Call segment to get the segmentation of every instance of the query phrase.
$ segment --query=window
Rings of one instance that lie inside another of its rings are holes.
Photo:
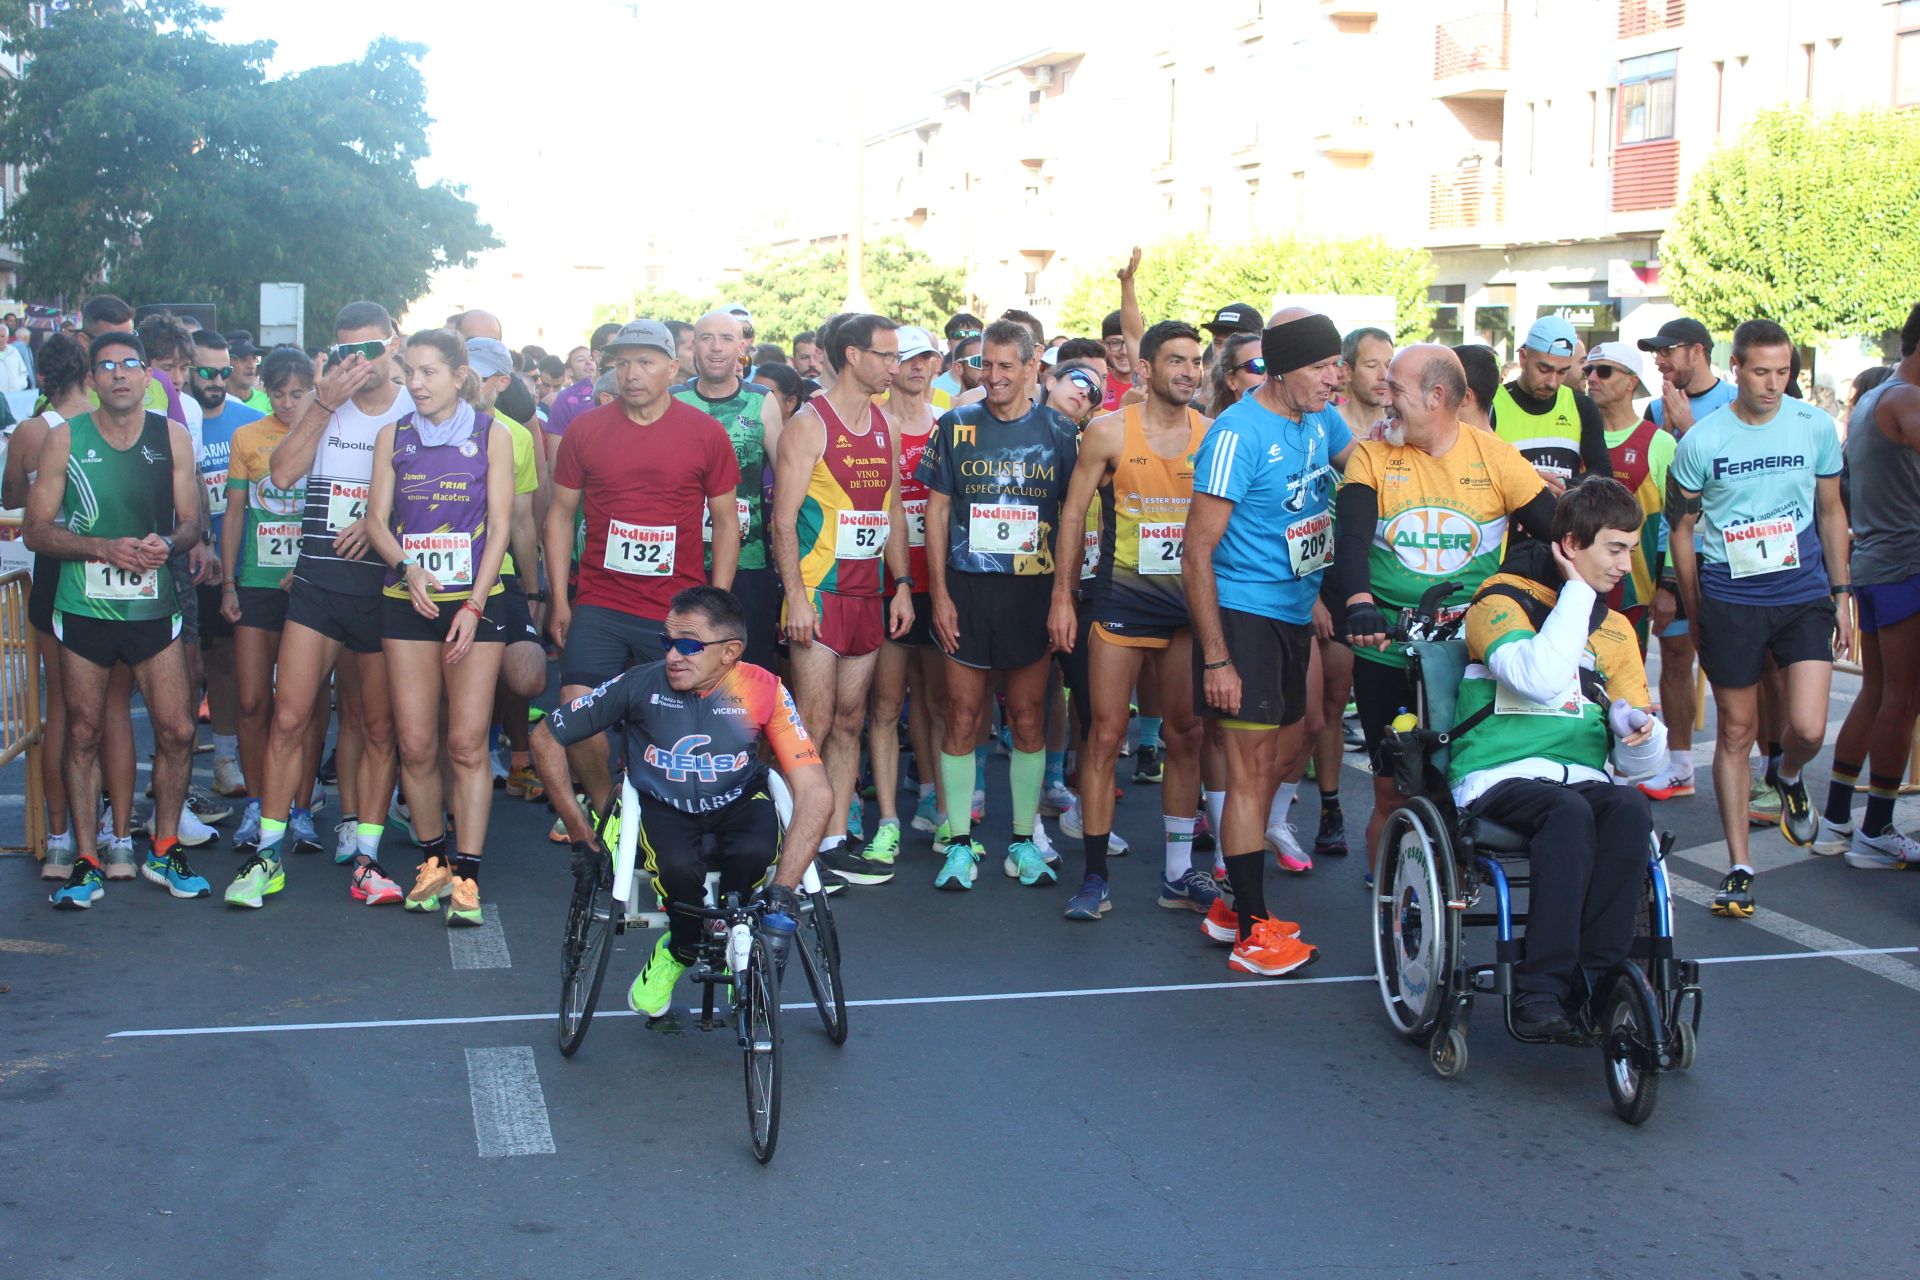
[[[1902,0],[1897,9],[1897,32],[1895,44],[1895,104],[1903,106],[1920,105],[1920,0]]]
[[[1619,90],[1620,129],[1619,142],[1624,145],[1671,139],[1674,135],[1674,86],[1677,57],[1675,50],[1624,60],[1620,65]]]

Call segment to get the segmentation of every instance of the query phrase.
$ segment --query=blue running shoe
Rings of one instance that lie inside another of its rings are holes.
[[[1158,905],[1170,909],[1189,909],[1206,915],[1222,895],[1211,876],[1191,867],[1177,879],[1170,880],[1163,877]]]
[[[261,801],[251,799],[246,802],[242,819],[233,836],[233,845],[236,850],[245,850],[257,848],[260,836],[261,812]]]
[[[178,848],[165,857],[158,857],[150,852],[140,871],[143,877],[168,889],[169,893],[176,898],[202,898],[210,896],[210,884],[206,879],[193,871]]]
[[[1106,879],[1100,875],[1090,874],[1084,878],[1080,888],[1068,901],[1064,913],[1065,919],[1097,921],[1101,915],[1111,909],[1110,895]]]
[[[1019,838],[1010,844],[1003,866],[1005,874],[1010,878],[1017,878],[1022,885],[1030,887],[1042,883],[1050,885],[1058,883],[1058,873],[1047,861],[1037,845],[1029,838]]]
[[[977,865],[984,855],[984,849],[969,837],[953,839],[947,846],[945,860],[934,881],[936,889],[963,891],[972,889],[977,872]]]
[[[864,808],[860,796],[856,793],[850,803],[848,818],[848,835],[855,841],[864,841]]]
[[[295,854],[311,854],[320,852],[323,847],[314,825],[310,811],[303,809],[292,809],[285,839]]]
[[[929,790],[919,798],[911,824],[914,830],[929,833],[934,832],[939,824],[939,816],[937,812],[937,793]]]
[[[50,895],[50,901],[56,909],[71,910],[85,910],[105,894],[101,871],[92,863],[82,858],[77,860],[66,881]]]

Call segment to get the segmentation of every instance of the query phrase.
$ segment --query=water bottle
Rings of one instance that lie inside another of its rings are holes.
[[[727,953],[730,971],[737,975],[745,972],[751,951],[752,941],[751,931],[745,923],[735,923],[729,930]]]
[[[1418,718],[1403,705],[1391,723],[1392,730],[1397,733],[1406,733],[1415,730],[1418,726]]]

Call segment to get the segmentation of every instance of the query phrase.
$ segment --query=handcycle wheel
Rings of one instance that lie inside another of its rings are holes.
[[[1389,816],[1382,833],[1374,900],[1374,946],[1377,982],[1389,1020],[1399,1034],[1423,1046],[1431,1039],[1438,1015],[1446,999],[1456,939],[1452,935],[1457,921],[1447,906],[1452,876],[1451,857],[1439,811],[1427,800],[1415,798]]]
[[[840,973],[840,953],[837,932],[826,892],[818,891],[808,895],[799,930],[798,948],[802,965],[822,1022],[831,1042],[836,1045],[843,1045],[848,1034],[846,1000]]]
[[[764,1164],[772,1159],[778,1139],[781,1085],[779,1004],[775,983],[773,963],[764,938],[755,937],[747,970],[735,979],[741,984],[739,1003],[747,1105],[751,1139],[756,1160]]]
[[[572,1057],[585,1038],[605,976],[611,949],[614,916],[619,907],[613,900],[610,874],[605,867],[588,888],[577,885],[570,905],[563,954],[563,983],[559,1020],[559,1046],[563,1056]]]
[[[1611,980],[1602,1008],[1601,1032],[1604,1071],[1608,1092],[1617,1115],[1629,1124],[1640,1125],[1652,1115],[1658,1100],[1659,1077],[1657,1070],[1634,1060],[1636,1053],[1650,1048],[1658,1024],[1652,1019],[1644,987],[1628,973],[1620,972]]]

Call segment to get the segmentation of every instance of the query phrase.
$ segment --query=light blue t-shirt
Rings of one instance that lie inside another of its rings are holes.
[[[227,485],[232,434],[242,427],[265,416],[234,397],[228,396],[219,415],[204,414],[202,433],[202,451],[199,462],[199,470],[211,514],[210,525],[215,547],[219,546],[224,512],[228,498]]]
[[[1681,439],[1669,471],[1670,481],[1686,491],[1702,494],[1701,593],[1718,601],[1748,605],[1782,605],[1825,599],[1829,588],[1815,518],[1816,478],[1838,477],[1843,461],[1835,424],[1825,412],[1803,401],[1785,397],[1774,417],[1764,425],[1748,425],[1727,405],[1699,422]]]
[[[1718,379],[1709,389],[1697,395],[1688,395],[1693,421],[1697,424],[1735,399],[1737,394],[1734,384],[1726,379]],[[1648,417],[1662,428],[1666,427],[1664,399],[1657,397],[1647,406]]]
[[[1351,433],[1337,409],[1330,406],[1297,421],[1278,415],[1250,394],[1229,407],[1209,428],[1195,459],[1195,490],[1236,504],[1212,560],[1221,607],[1297,624],[1309,623],[1322,575],[1333,559],[1332,501],[1338,473],[1330,459],[1352,445]]]

